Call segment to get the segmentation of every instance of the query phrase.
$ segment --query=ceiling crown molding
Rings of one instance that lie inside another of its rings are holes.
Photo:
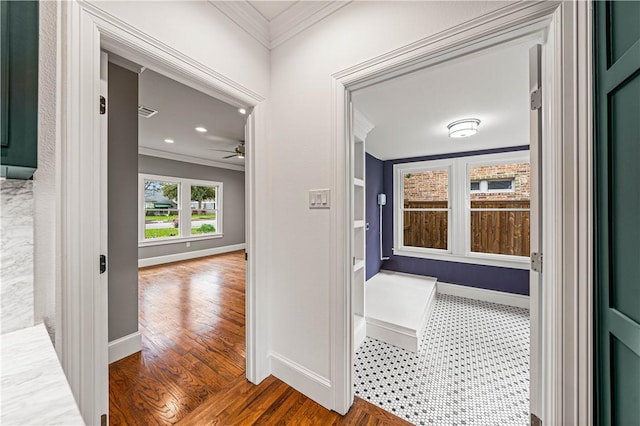
[[[270,22],[246,1],[217,1],[209,0],[210,4],[215,7],[255,39],[268,49],[272,49],[280,45],[351,2],[352,0],[318,1],[300,1],[287,9]]]
[[[358,138],[363,141],[365,141],[368,133],[376,126],[370,122],[365,116],[356,109],[354,109],[354,136]]]
[[[225,169],[240,171],[245,171],[245,167],[242,165],[231,164],[219,161],[204,159],[196,157],[149,148],[140,146],[138,150],[138,154],[141,155],[156,157],[177,161]]]
[[[344,1],[301,1],[294,4],[270,22],[270,48],[272,49],[276,47],[330,15],[351,2],[350,0]]]
[[[270,26],[269,21],[265,18],[253,7],[246,1],[209,1],[209,3],[215,7],[264,46],[270,50]]]

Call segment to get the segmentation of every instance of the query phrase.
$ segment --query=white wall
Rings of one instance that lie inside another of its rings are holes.
[[[93,4],[126,23],[205,65],[228,78],[267,98],[269,85],[269,51],[207,1],[89,1]]]
[[[331,256],[334,249],[331,245],[330,212],[325,210],[309,210],[307,191],[313,188],[332,188],[332,171],[336,167],[332,155],[331,113],[332,99],[332,74],[349,67],[504,6],[506,2],[353,2],[318,24],[273,50],[271,58],[271,86],[268,117],[269,148],[270,226],[270,314],[269,321],[271,350],[326,379],[330,380],[330,320]]]

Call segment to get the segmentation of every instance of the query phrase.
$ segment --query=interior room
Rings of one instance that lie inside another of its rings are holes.
[[[112,424],[128,424],[133,418],[142,423],[180,421],[224,386],[245,375],[244,297],[245,293],[245,211],[244,134],[247,112],[114,54],[108,53],[108,83],[107,130],[109,163],[109,316],[109,411]]]
[[[529,279],[531,182],[529,141],[529,49],[535,42],[525,39],[452,60],[356,91],[351,95],[355,112],[354,185],[354,240],[358,261],[354,267],[354,394],[414,424],[474,424],[480,418],[488,424],[521,425],[529,424]]]

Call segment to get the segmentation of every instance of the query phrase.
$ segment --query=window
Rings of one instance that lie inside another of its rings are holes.
[[[508,192],[514,190],[514,179],[493,179],[491,180],[471,180],[470,185],[470,189],[472,193],[501,192]]]
[[[530,230],[529,222],[530,214],[530,166],[528,162],[517,163],[508,162],[503,163],[469,167],[471,182],[478,181],[485,184],[486,190],[470,191],[470,252],[487,253],[517,256],[529,256]]]
[[[140,174],[140,201],[141,205],[139,241],[143,245],[216,237],[222,236],[221,206],[222,202],[222,183],[163,176],[146,175]]]
[[[449,172],[447,168],[422,171],[418,170],[405,174],[403,182],[403,238],[406,246],[448,250],[449,216]]]
[[[399,164],[394,165],[395,194],[394,233],[394,254],[399,255],[520,268],[528,268],[529,245],[530,171],[528,151]]]

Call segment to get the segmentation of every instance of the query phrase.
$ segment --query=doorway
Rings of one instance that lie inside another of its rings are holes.
[[[106,111],[108,147],[109,295],[109,413],[114,424],[125,424],[132,417],[144,423],[182,420],[209,398],[238,378],[245,379],[245,196],[244,149],[246,112],[116,55],[109,55]]]
[[[60,307],[56,311],[59,356],[86,423],[100,423],[108,411],[108,385],[107,270],[101,274],[100,256],[107,253],[107,146],[100,138],[101,119],[99,114],[100,96],[100,49],[106,50],[140,65],[159,71],[164,75],[239,108],[244,107],[252,111],[247,120],[246,144],[247,154],[247,206],[263,202],[263,195],[255,189],[263,184],[255,179],[255,158],[263,155],[264,121],[263,97],[201,63],[181,54],[143,33],[131,31],[127,24],[86,4],[71,2],[64,4],[63,15],[71,17],[63,22],[69,48],[62,54],[61,139],[64,143],[60,168],[61,214],[60,253],[60,275],[57,281],[61,292]],[[264,249],[256,243],[264,225],[256,226],[255,209],[250,207],[246,227],[247,260],[246,317],[246,377],[257,384],[267,376],[266,334],[263,305],[257,301],[262,296],[256,286],[256,277],[264,276]],[[102,212],[98,215],[86,215],[86,210]]]
[[[531,47],[540,40],[525,37],[351,92],[351,100],[355,113],[355,129],[369,128],[367,135],[355,135],[354,166],[357,175],[365,162],[363,178],[355,180],[354,218],[359,219],[364,205],[364,230],[354,228],[354,244],[357,254],[365,253],[365,282],[360,271],[353,271],[353,303],[356,317],[364,317],[367,338],[355,331],[355,394],[415,424],[445,423],[470,424],[479,419],[505,424],[527,424],[529,420],[529,346],[530,252],[540,241],[530,223],[539,217],[537,193],[540,164],[529,152],[538,152],[537,139],[530,142],[530,127],[529,76]],[[537,330],[538,303],[531,303],[532,330]],[[465,137],[456,138],[459,126]],[[532,376],[537,376],[539,370],[532,368]]]

